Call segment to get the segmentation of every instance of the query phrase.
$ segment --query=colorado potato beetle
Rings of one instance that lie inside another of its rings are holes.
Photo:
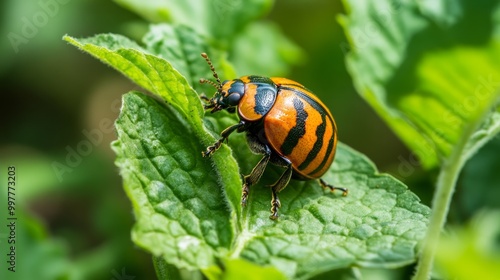
[[[212,113],[222,110],[233,112],[237,111],[240,121],[222,131],[221,138],[202,153],[206,157],[214,153],[229,136],[233,132],[245,132],[248,144],[252,152],[265,155],[253,169],[249,175],[243,176],[242,196],[241,205],[246,205],[250,187],[258,182],[269,162],[286,169],[281,176],[271,187],[272,198],[270,219],[278,219],[278,210],[281,206],[278,193],[285,188],[291,179],[302,180],[318,179],[321,186],[333,190],[342,190],[344,197],[348,193],[347,189],[330,185],[320,178],[329,168],[335,156],[337,140],[337,131],[335,121],[327,107],[309,90],[299,83],[286,78],[257,76],[251,75],[221,82],[208,55],[202,52],[202,57],[206,60],[216,81],[200,79],[200,83],[208,83],[217,89],[212,99],[202,95],[202,99],[205,103],[204,108]]]

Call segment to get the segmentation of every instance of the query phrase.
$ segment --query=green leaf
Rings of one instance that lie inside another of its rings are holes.
[[[134,205],[137,221],[133,231],[133,238],[136,243],[176,266],[192,269],[209,267],[216,264],[216,259],[224,257],[238,258],[242,257],[262,265],[273,265],[290,277],[305,278],[327,270],[355,265],[363,266],[392,267],[409,263],[415,260],[415,247],[425,232],[429,211],[404,185],[388,175],[377,174],[375,166],[363,156],[344,145],[339,145],[337,157],[332,169],[325,178],[335,185],[350,187],[350,193],[346,198],[326,192],[315,182],[293,182],[281,194],[282,205],[279,223],[269,219],[270,191],[258,185],[251,190],[249,204],[237,218],[241,228],[237,229],[231,226],[232,213],[227,207],[223,190],[209,160],[202,158],[199,153],[204,147],[196,136],[176,115],[169,107],[165,107],[149,97],[138,93],[125,94],[122,112],[117,122],[118,141],[113,146],[118,156],[117,163],[124,179],[125,188]],[[223,188],[241,188],[241,182],[235,182]],[[225,169],[224,165],[215,165],[215,169]]]
[[[234,279],[245,280],[261,280],[269,279],[278,280],[286,280],[287,278],[284,274],[274,268],[270,266],[263,267],[242,259],[230,259],[224,261],[223,265],[224,269],[222,270],[217,266],[213,266],[203,270],[208,279],[213,280],[230,280]]]
[[[350,266],[375,267],[394,267],[413,262],[415,258],[417,241],[424,237],[429,209],[420,203],[418,198],[401,183],[389,175],[378,173],[374,165],[367,158],[343,144],[339,144],[335,161],[331,168],[324,178],[333,185],[349,187],[349,195],[344,197],[326,192],[314,181],[302,182],[293,182],[279,195],[282,203],[280,222],[276,223],[268,219],[269,213],[270,191],[256,187],[252,191],[249,198],[249,206],[245,209],[242,224],[247,226],[238,237],[233,255],[240,255],[261,264],[272,264],[291,277],[305,279],[321,272]]]
[[[190,50],[201,50],[205,45],[188,28],[178,27],[173,32],[169,26],[158,25],[153,27],[150,33],[145,36],[147,50],[126,38],[120,35],[108,34],[99,35],[86,39],[78,39],[67,36],[63,38],[74,45],[113,67],[139,85],[164,99],[168,103],[174,106],[186,122],[191,123],[195,133],[205,139],[212,139],[204,145],[216,140],[207,133],[201,123],[201,118],[203,111],[199,97],[186,80],[170,63],[158,56],[174,57],[169,52],[157,47],[160,41],[156,39],[163,32],[171,32],[177,35],[178,45]],[[219,164],[225,164],[226,168],[219,175],[224,184],[231,182],[240,181],[235,160],[225,160],[229,155],[229,150],[223,149],[219,156],[213,157],[213,161]],[[225,191],[229,197],[230,207],[239,213],[239,204],[240,190],[230,189]],[[184,69],[189,73],[196,73],[196,63]],[[230,66],[225,65],[223,73],[232,71]],[[223,65],[226,64],[222,58],[219,62]],[[222,53],[215,56],[221,58]],[[204,59],[199,59],[204,63]]]
[[[214,142],[215,138],[209,134],[202,125],[203,110],[199,97],[184,77],[165,60],[155,55],[159,50],[156,46],[154,38],[157,33],[163,30],[170,30],[168,26],[152,28],[151,34],[145,36],[149,48],[145,54],[144,49],[123,36],[111,34],[98,35],[87,39],[77,39],[66,35],[64,39],[74,45],[113,67],[139,85],[157,95],[177,109],[184,121],[190,124],[195,134],[205,140],[204,145]],[[237,170],[236,161],[230,157],[228,149],[223,148],[217,157],[211,157],[214,163],[225,168],[217,171],[222,185],[233,185],[240,180]],[[178,43],[187,49],[200,49],[201,40],[192,38],[196,36],[187,28],[178,27],[174,33],[183,38],[191,38]],[[225,190],[231,208],[238,214],[240,210],[241,189],[234,188]],[[224,60],[219,60],[224,66],[225,72],[233,72]],[[190,65],[186,73],[196,73],[195,67]],[[160,51],[159,56],[168,54]],[[216,57],[222,57],[221,53]]]
[[[186,78],[187,82],[191,85],[198,91],[202,91],[203,88],[198,81],[202,77],[211,77],[212,74],[204,59],[200,59],[200,54],[205,52],[210,54],[214,53],[218,54],[207,45],[202,37],[193,30],[185,26],[175,26],[164,24],[152,25],[150,31],[144,36],[143,41],[147,49],[152,53],[165,59]],[[210,57],[219,66],[220,55]]]
[[[440,167],[429,226],[414,279],[429,279],[435,252],[446,219],[458,176],[465,163],[482,146],[500,131],[499,98],[500,78],[500,28],[500,3],[496,1],[414,1],[396,2],[387,0],[362,2],[354,0],[345,0],[349,15],[339,18],[349,38],[351,49],[347,57],[347,64],[359,92],[363,97],[417,155],[425,169]]]
[[[445,28],[451,26],[457,22],[463,15],[463,11],[464,7],[460,5],[457,5],[456,1],[450,0],[434,1],[436,0],[423,0],[419,3],[422,14],[430,18],[434,21],[440,26]]]
[[[349,14],[340,19],[350,41],[351,50],[347,57],[347,65],[353,77],[358,91],[365,99],[419,157],[424,167],[431,168],[440,165],[449,158],[454,147],[461,141],[469,141],[462,152],[466,160],[486,141],[500,131],[499,116],[497,111],[500,81],[500,37],[493,32],[496,27],[493,16],[500,9],[494,1],[483,1],[479,4],[468,1],[407,1],[403,2],[385,1],[370,1],[362,4],[358,1],[346,0],[345,4],[349,10]],[[469,138],[473,134],[482,136]]]
[[[116,124],[119,139],[112,145],[117,155],[117,164],[120,168],[126,190],[134,205],[137,222],[133,230],[133,240],[139,245],[181,267],[195,269],[213,264],[216,256],[222,256],[232,242],[234,231],[231,223],[233,215],[227,205],[223,189],[221,188],[217,173],[213,172],[210,162],[201,157],[201,152],[204,148],[193,130],[185,126],[175,113],[167,109],[154,100],[139,93],[129,93],[124,96],[122,112]]]
[[[149,53],[135,43],[124,37],[119,35],[109,34],[103,34],[91,38],[78,40],[69,36],[63,37],[66,41],[85,51],[118,70],[140,86],[163,98],[168,102],[174,104],[186,120],[192,122],[197,122],[194,127],[201,128],[199,121],[203,113],[201,103],[197,95],[194,91],[187,83],[186,79],[165,60]]]

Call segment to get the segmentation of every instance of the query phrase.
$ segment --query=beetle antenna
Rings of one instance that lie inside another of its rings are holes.
[[[219,91],[221,88],[221,86],[215,82],[213,81],[202,78],[198,81],[202,84],[204,84],[204,83],[212,85],[214,87]]]
[[[222,84],[218,75],[211,61],[206,53],[202,53],[201,56],[205,59],[209,66],[213,74],[213,77],[216,79],[217,83],[205,79],[201,79],[200,82],[201,83],[207,83],[212,85],[218,90],[220,90],[222,88]]]

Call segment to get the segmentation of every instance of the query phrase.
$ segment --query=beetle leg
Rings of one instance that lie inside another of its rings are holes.
[[[222,131],[220,139],[212,145],[207,147],[206,151],[202,152],[203,157],[205,157],[209,156],[219,149],[221,145],[224,141],[227,141],[227,139],[231,133],[233,133],[236,129],[239,132],[243,131],[246,124],[244,121],[240,121],[240,122],[236,124],[229,127]]]
[[[320,185],[324,188],[329,188],[331,191],[332,192],[336,190],[340,190],[344,193],[341,195],[346,196],[348,193],[348,189],[339,187],[336,187],[326,183],[324,180],[320,179],[319,178]]]
[[[212,109],[216,106],[215,105],[210,98],[209,98],[203,93],[199,96],[203,103],[204,103],[203,106],[205,110]]]
[[[241,202],[242,206],[246,206],[249,192],[249,187],[257,183],[260,179],[265,170],[271,156],[271,152],[270,148],[266,145],[256,142],[256,143],[251,144],[255,146],[254,147],[260,144],[263,150],[262,153],[266,155],[261,159],[253,169],[249,175],[244,176],[243,181],[244,181],[242,189],[242,197]]]
[[[206,95],[205,93],[201,93],[199,96],[201,100],[206,101],[204,102],[209,103],[210,101],[210,100]]]
[[[271,186],[272,195],[271,206],[271,214],[270,218],[274,220],[278,219],[278,209],[282,206],[278,196],[278,193],[285,188],[288,184],[291,178],[293,169],[292,168],[292,164],[289,160],[285,158],[281,158],[278,163],[279,166],[286,167],[285,171],[278,180],[278,181]]]

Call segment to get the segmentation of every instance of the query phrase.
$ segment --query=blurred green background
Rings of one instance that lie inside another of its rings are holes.
[[[131,206],[123,191],[117,168],[113,165],[114,155],[109,146],[116,134],[107,127],[118,116],[121,94],[139,88],[111,68],[70,46],[61,39],[65,33],[75,37],[86,37],[101,33],[118,33],[139,40],[149,25],[136,15],[110,1],[85,0],[49,1],[27,0],[23,1],[5,0],[0,3],[0,41],[0,82],[2,94],[0,105],[0,186],[6,187],[7,166],[15,166],[17,170],[16,206],[17,224],[17,271],[14,275],[6,271],[3,256],[0,268],[0,279],[27,279],[37,276],[41,279],[53,279],[63,274],[76,278],[113,279],[150,279],[155,277],[150,256],[134,246],[129,236],[133,220]],[[429,206],[436,172],[423,172],[415,158],[373,111],[356,93],[345,67],[344,58],[347,42],[341,28],[336,19],[336,15],[344,12],[340,2],[327,0],[278,0],[264,20],[273,21],[286,36],[303,50],[303,59],[291,68],[287,76],[304,84],[322,98],[336,118],[340,140],[368,156],[381,171],[389,173],[406,183]],[[474,178],[488,176],[488,182],[500,185],[499,176],[487,171],[500,167],[498,154],[500,143],[498,138],[485,147],[467,166],[461,179],[456,201],[451,210],[451,222],[459,224],[468,219],[476,210],[486,206],[498,206],[499,192],[477,184]],[[0,255],[6,255],[6,191],[0,192]],[[32,20],[38,20],[39,25],[31,28],[32,37],[13,47],[10,32],[20,34]],[[44,18],[40,13],[44,8],[42,2],[56,3],[58,9]]]

